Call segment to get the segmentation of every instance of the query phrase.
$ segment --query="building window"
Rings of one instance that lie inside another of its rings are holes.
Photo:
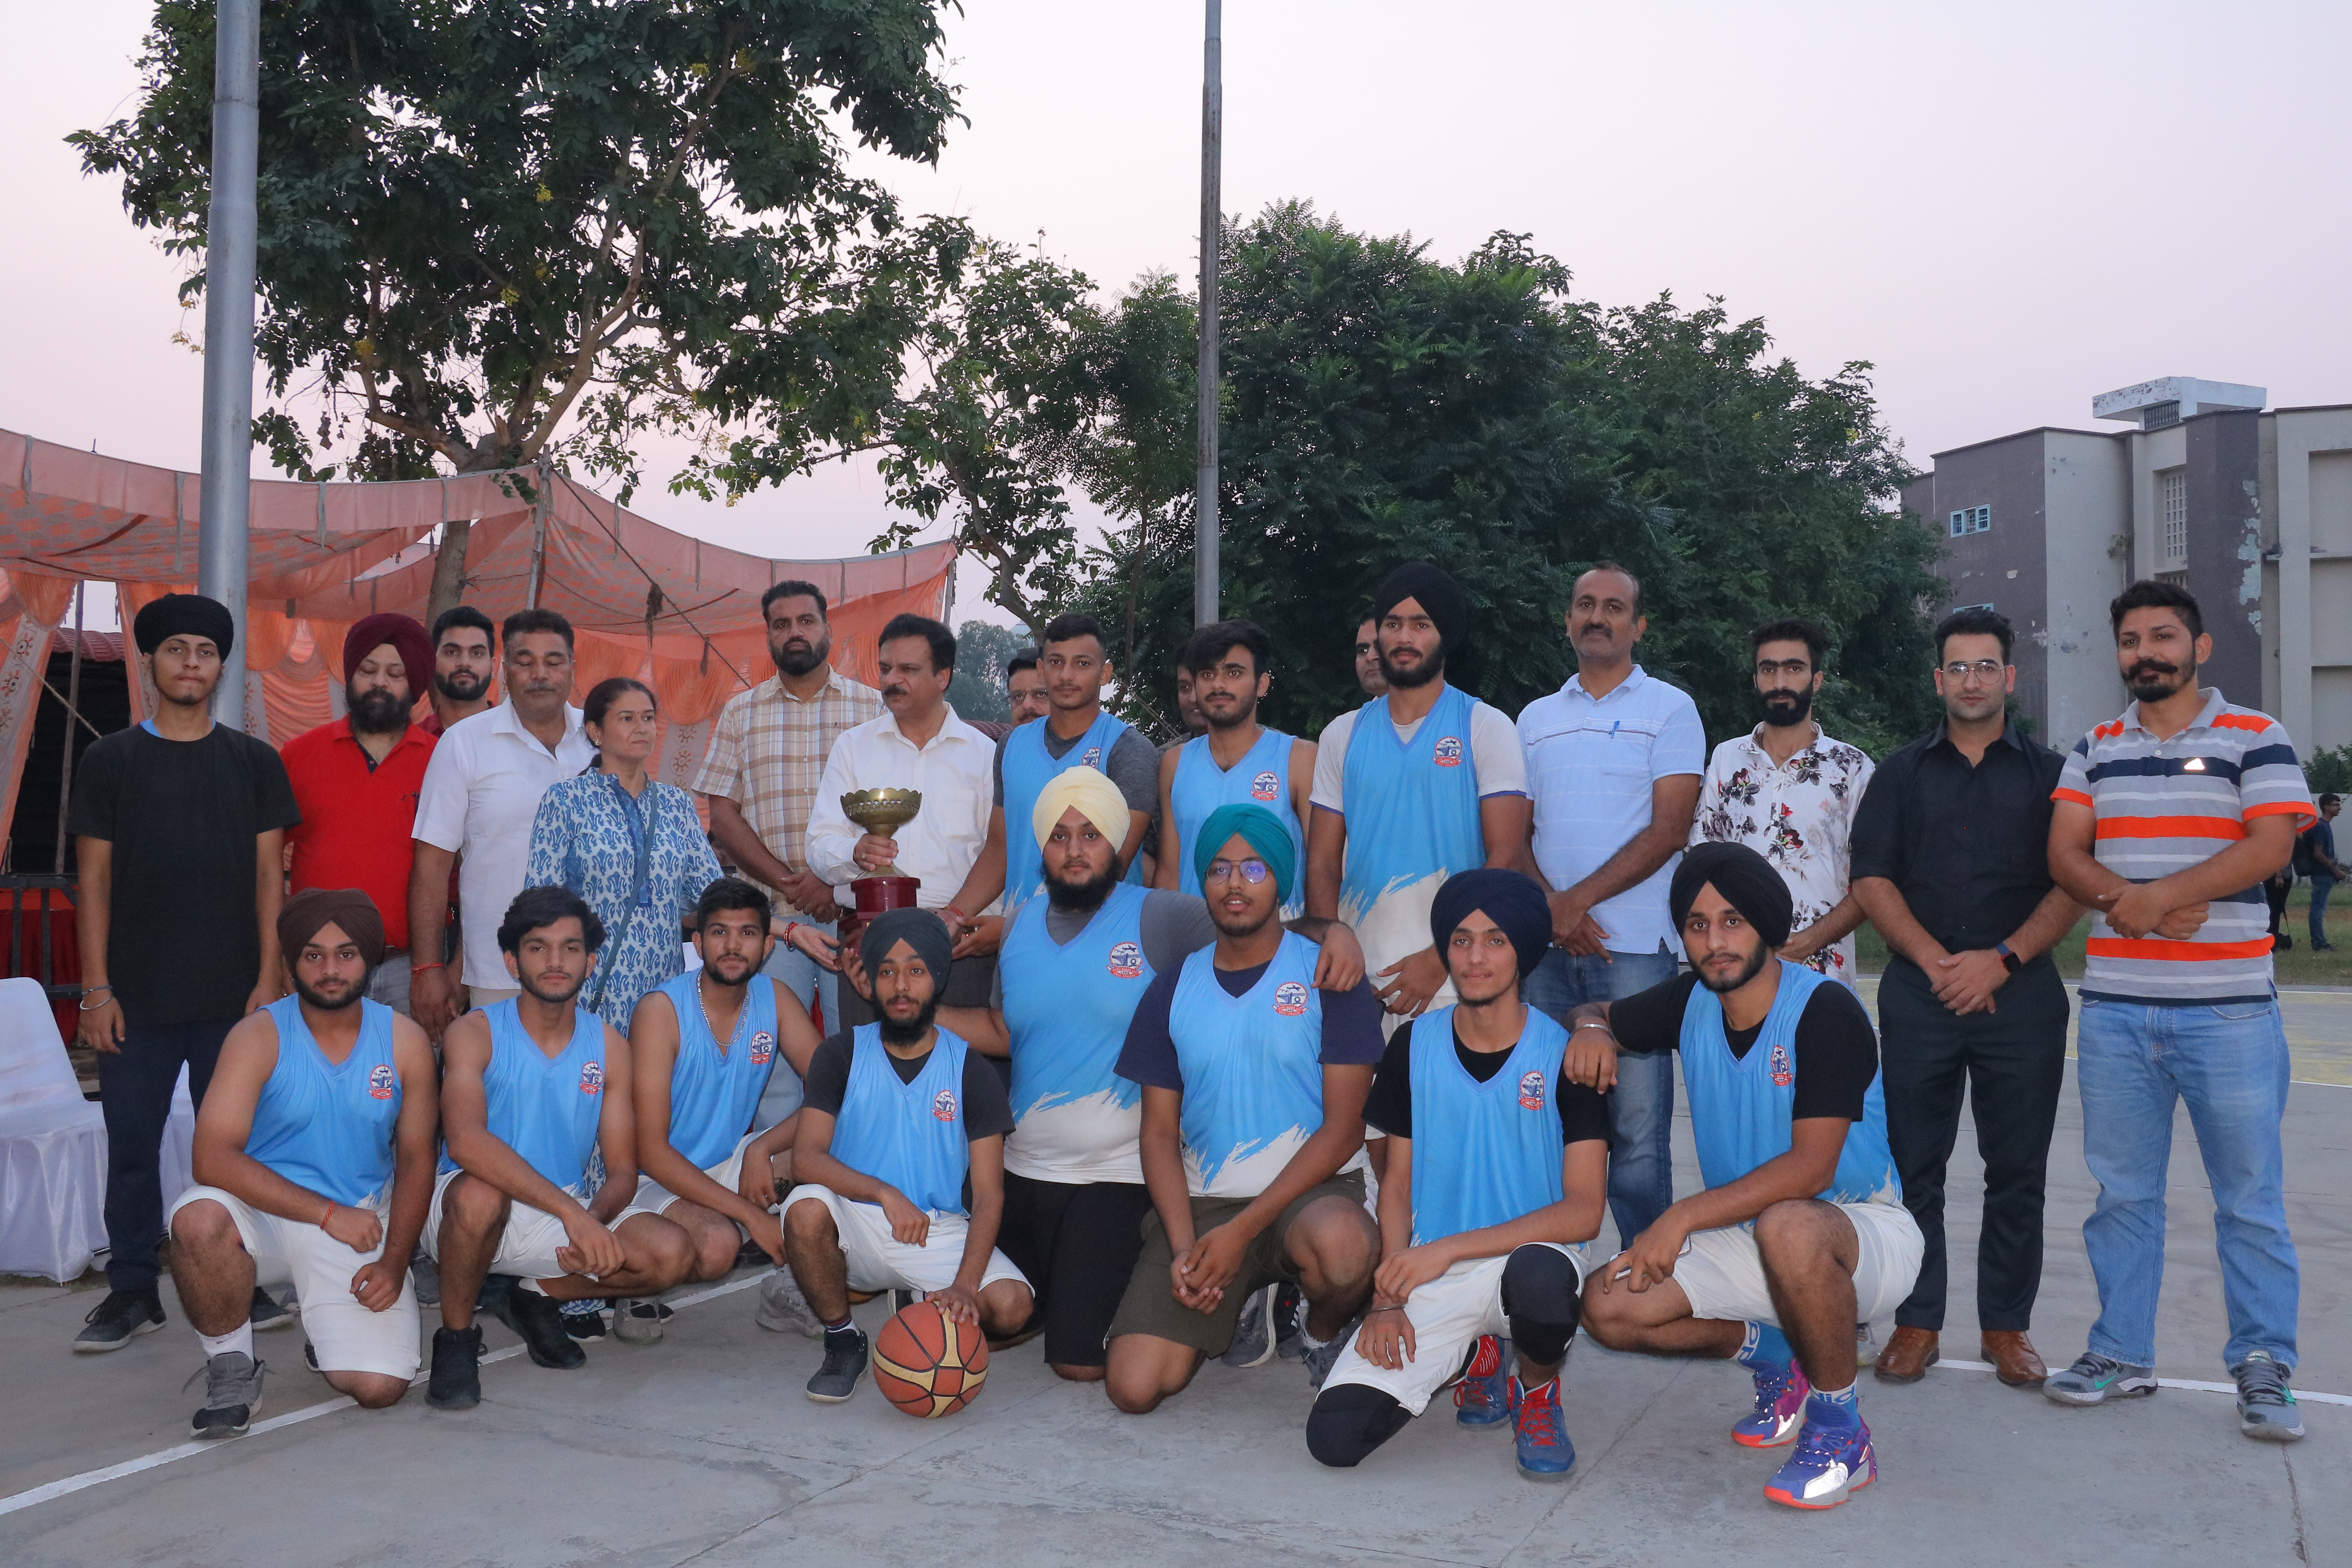
[[[2189,585],[2188,580],[2189,574],[2185,569],[2159,571],[2157,574],[2157,581],[2186,590]]]
[[[1993,611],[1996,607],[1994,604],[1989,602],[1976,605],[1956,605],[1952,607],[1952,613],[1958,613],[1966,611]]]
[[[2157,476],[2158,506],[2160,558],[2165,567],[2179,567],[2185,564],[2187,555],[2188,517],[2185,468],[2177,468],[2158,472]]]
[[[1958,537],[1968,534],[1988,531],[1991,525],[1991,508],[1988,505],[1953,510],[1948,516],[1948,537]]]

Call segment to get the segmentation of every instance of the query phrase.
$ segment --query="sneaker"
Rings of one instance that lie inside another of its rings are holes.
[[[539,1366],[553,1369],[574,1369],[584,1363],[585,1354],[567,1333],[559,1304],[543,1294],[518,1288],[499,1293],[491,1310],[504,1324],[521,1338],[530,1360]]]
[[[818,1403],[844,1403],[851,1397],[867,1368],[869,1357],[867,1336],[854,1329],[845,1333],[824,1335],[825,1353],[822,1366],[806,1383],[806,1398]]]
[[[201,1441],[244,1436],[261,1405],[266,1365],[244,1352],[231,1351],[212,1356],[184,1387],[193,1385],[199,1376],[205,1382],[205,1400],[191,1421],[192,1436]]]
[[[795,1332],[814,1340],[824,1335],[824,1323],[811,1308],[793,1275],[786,1269],[777,1268],[761,1281],[755,1321],[761,1329],[780,1332]]]
[[[1319,1391],[1329,1373],[1347,1347],[1352,1344],[1361,1328],[1362,1319],[1360,1314],[1351,1320],[1326,1343],[1307,1349],[1301,1359],[1308,1376],[1310,1389]]]
[[[928,1298],[929,1291],[899,1288],[892,1289],[891,1303],[894,1315]]]
[[[1275,1288],[1266,1286],[1253,1293],[1244,1301],[1230,1346],[1219,1359],[1223,1365],[1239,1369],[1256,1368],[1276,1353],[1274,1326]]]
[[[2252,1437],[2274,1441],[2294,1441],[2305,1435],[2294,1393],[2288,1385],[2289,1371],[2265,1352],[2255,1352],[2231,1371],[2238,1385],[2237,1407],[2242,1434]]]
[[[641,1299],[624,1299],[615,1302],[613,1330],[615,1336],[625,1343],[648,1345],[661,1343],[665,1331],[660,1302]]]
[[[482,1343],[482,1330],[478,1323],[461,1331],[442,1327],[434,1332],[426,1401],[433,1406],[445,1409],[466,1409],[477,1405],[480,1401],[479,1361]]]
[[[412,1258],[410,1272],[415,1299],[420,1306],[435,1306],[440,1302],[440,1280],[436,1263],[420,1254]]]
[[[1764,1492],[1767,1500],[1796,1509],[1824,1510],[1841,1505],[1852,1492],[1868,1485],[1875,1479],[1874,1455],[1867,1425],[1857,1418],[1852,1426],[1832,1426],[1807,1419],[1798,1438],[1795,1451],[1768,1483]]]
[[[249,1323],[256,1332],[283,1329],[290,1326],[294,1320],[292,1310],[281,1304],[267,1291],[257,1286],[253,1291],[249,1312]]]
[[[161,1328],[166,1321],[158,1292],[152,1288],[142,1290],[112,1290],[85,1317],[86,1327],[77,1336],[71,1347],[78,1354],[116,1351],[134,1337]]]
[[[2155,1394],[2158,1385],[2152,1367],[2127,1364],[2088,1350],[2068,1369],[2049,1375],[2042,1389],[2052,1401],[2074,1405],[2095,1405],[2111,1398],[2144,1397]]]
[[[1879,1351],[1871,1326],[1868,1322],[1858,1322],[1855,1329],[1857,1368],[1869,1368],[1875,1363]]]
[[[562,1301],[560,1305],[563,1330],[575,1342],[591,1342],[606,1339],[608,1331],[604,1313],[607,1303],[604,1298]]]
[[[1517,1470],[1528,1480],[1549,1482],[1564,1480],[1575,1464],[1575,1453],[1566,1429],[1557,1376],[1531,1388],[1522,1387],[1515,1375],[1509,1378],[1507,1398],[1515,1408],[1515,1447]]]
[[[303,1349],[305,1365],[313,1374],[324,1375],[319,1362],[315,1343],[306,1339]]]
[[[1735,1423],[1731,1435],[1735,1443],[1757,1448],[1777,1447],[1794,1440],[1802,1422],[1811,1387],[1803,1370],[1793,1361],[1780,1367],[1755,1369],[1755,1405],[1750,1413]]]
[[[1481,1335],[1475,1341],[1469,1361],[1454,1392],[1459,1426],[1498,1429],[1511,1416],[1515,1380],[1508,1372],[1509,1342],[1494,1335]]]
[[[1274,1317],[1274,1334],[1277,1356],[1286,1361],[1298,1361],[1307,1352],[1305,1336],[1306,1302],[1303,1294],[1297,1286],[1285,1283],[1275,1287]]]

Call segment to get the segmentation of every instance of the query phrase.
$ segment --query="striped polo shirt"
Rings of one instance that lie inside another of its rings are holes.
[[[2137,702],[2081,739],[2069,755],[2053,799],[2090,806],[2096,816],[2095,853],[2098,862],[2135,883],[2151,881],[2200,863],[2245,836],[2245,822],[2267,815],[2290,815],[2300,827],[2315,811],[2291,741],[2284,728],[2265,713],[2228,704],[2218,689],[2209,689],[2199,716],[2178,733],[2161,740],[2141,726]],[[2190,939],[2121,938],[2098,916],[2090,938],[2082,995],[2086,999],[2188,1005],[2266,1002],[2274,995],[2266,901],[2257,884],[2210,902],[2208,921]]]

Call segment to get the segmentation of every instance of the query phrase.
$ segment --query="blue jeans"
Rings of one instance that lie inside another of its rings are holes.
[[[2328,899],[2338,879],[2323,872],[2315,874],[2306,879],[2310,888],[2309,925],[2309,940],[2314,948],[2326,948],[2328,944],[2326,931],[2326,916]]]
[[[843,1029],[838,1000],[839,975],[820,966],[797,948],[780,942],[765,963],[763,972],[783,984],[806,1008],[821,995],[824,1032],[829,1036]],[[797,1111],[803,1100],[803,1085],[788,1062],[779,1058],[772,1071],[757,1112],[757,1126],[763,1131]],[[796,917],[799,922],[831,936],[837,935],[838,924],[823,924]]]
[[[1608,1202],[1623,1246],[1656,1221],[1673,1201],[1671,1132],[1674,1101],[1674,1063],[1668,1051],[1644,1056],[1629,1052],[1619,1056],[1617,1086],[1611,1096],[1612,1132],[1608,1184]],[[1621,999],[1675,977],[1678,958],[1663,945],[1653,953],[1611,952],[1606,958],[1572,955],[1559,948],[1550,949],[1522,988],[1523,1000],[1566,1026],[1577,1005]]]
[[[2086,1162],[2101,1193],[2083,1231],[2102,1305],[2088,1339],[2092,1351],[2135,1365],[2156,1363],[2155,1331],[2167,1231],[2166,1187],[2177,1101],[2186,1101],[2212,1193],[2224,1300],[2231,1331],[2222,1359],[2231,1368],[2260,1349],[2290,1369],[2295,1365],[2300,1268],[2284,1213],[2281,1124],[2290,1080],[2288,1050],[2276,1002],[2205,1006],[2152,1006],[2085,998],[2080,1011],[2078,1078]]]

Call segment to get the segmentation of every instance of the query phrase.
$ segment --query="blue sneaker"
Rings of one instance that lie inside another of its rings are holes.
[[[1735,1423],[1731,1434],[1735,1443],[1756,1448],[1776,1447],[1795,1440],[1811,1391],[1809,1381],[1801,1366],[1793,1363],[1754,1369],[1755,1405],[1751,1413]]]
[[[1511,1378],[1507,1372],[1509,1342],[1492,1335],[1480,1335],[1475,1342],[1472,1356],[1454,1390],[1458,1426],[1482,1429],[1499,1429],[1512,1414]]]
[[[1515,1439],[1517,1466],[1520,1474],[1529,1480],[1548,1482],[1564,1480],[1575,1464],[1575,1453],[1568,1434],[1559,1400],[1559,1385],[1557,1376],[1533,1388],[1523,1388],[1515,1375],[1509,1379],[1509,1394],[1516,1412]]]
[[[1858,1419],[1851,1426],[1831,1426],[1812,1420],[1805,1421],[1794,1453],[1765,1487],[1766,1499],[1785,1506],[1806,1510],[1824,1510],[1841,1505],[1852,1492],[1868,1485],[1875,1479],[1874,1457],[1867,1425]]]

